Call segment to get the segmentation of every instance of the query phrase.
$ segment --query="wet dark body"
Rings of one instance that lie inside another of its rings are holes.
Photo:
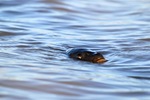
[[[67,53],[69,57],[77,60],[81,60],[95,63],[103,63],[107,61],[103,56],[102,54],[98,52],[94,52],[90,50],[86,49],[80,49],[76,48],[78,49],[72,49],[67,52]]]

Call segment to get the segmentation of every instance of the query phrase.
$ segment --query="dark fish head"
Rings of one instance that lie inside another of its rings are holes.
[[[95,63],[102,63],[108,61],[106,60],[105,59],[101,53],[94,52],[90,50],[86,49],[72,49],[67,52],[67,53],[69,57],[75,59],[80,60],[87,61]]]

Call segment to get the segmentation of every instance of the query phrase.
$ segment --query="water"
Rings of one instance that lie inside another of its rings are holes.
[[[102,100],[106,99],[123,100],[150,100],[150,32],[150,0],[1,0],[0,3],[0,99],[3,100],[74,100]],[[101,52],[109,62],[102,64],[95,64],[87,62],[75,61],[66,56],[66,50],[72,48],[79,48],[81,47],[86,48]]]

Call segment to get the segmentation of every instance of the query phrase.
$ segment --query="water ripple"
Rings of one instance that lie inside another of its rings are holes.
[[[149,44],[150,40],[149,36],[150,18],[149,8],[150,2],[147,0],[128,0],[124,1],[118,0],[54,0],[32,0],[28,1],[22,0],[1,0],[0,3],[0,67],[0,99],[23,100],[45,100],[49,99],[58,100],[102,100],[111,98],[115,100],[149,100],[150,96],[150,76],[149,78],[150,69],[149,54],[150,48]],[[101,52],[108,61],[103,64],[95,64],[87,62],[73,60],[67,57],[66,50],[72,48],[87,48],[97,52]]]

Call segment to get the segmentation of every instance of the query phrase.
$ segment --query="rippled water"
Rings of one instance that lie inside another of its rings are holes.
[[[0,0],[0,99],[3,100],[82,100],[80,99],[89,100],[102,100],[106,99],[123,100],[150,100],[150,25],[150,0]],[[80,47],[91,49],[102,53],[105,57],[109,61],[103,64],[95,64],[87,62],[77,61],[71,59],[66,56],[66,50],[70,48],[82,48]]]

